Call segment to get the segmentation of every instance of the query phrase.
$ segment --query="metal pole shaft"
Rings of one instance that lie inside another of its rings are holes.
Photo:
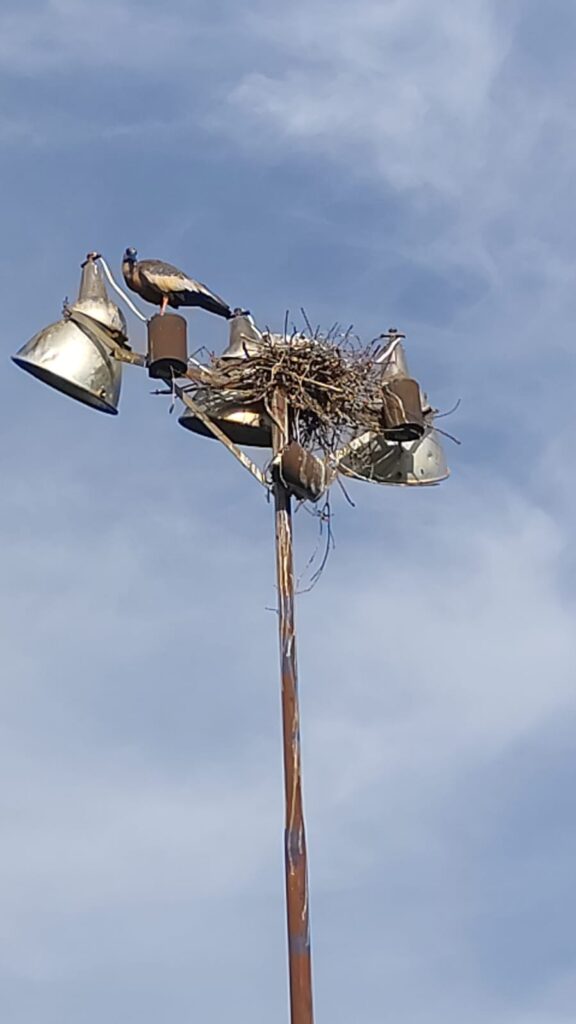
[[[300,726],[294,615],[294,582],[291,498],[284,484],[278,479],[274,486],[277,578],[282,697],[283,743],[285,791],[285,861],[291,1024],[313,1024],[311,960],[307,860],[301,777]],[[289,440],[289,410],[286,396],[277,391],[272,404],[273,422],[273,450],[275,456],[281,452]]]

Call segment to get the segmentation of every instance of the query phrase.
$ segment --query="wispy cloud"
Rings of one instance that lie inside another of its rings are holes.
[[[18,688],[4,688],[4,776],[20,778],[18,799],[3,799],[12,824],[5,852],[5,967],[37,985],[53,985],[83,964],[87,951],[70,952],[59,942],[31,951],[26,937],[31,924],[66,913],[79,922],[95,914],[110,919],[146,904],[146,920],[153,931],[175,899],[201,918],[210,910],[223,922],[227,906],[241,908],[251,893],[258,909],[279,865],[280,783],[277,744],[277,696],[274,616],[268,614],[271,539],[236,520],[233,546],[218,556],[224,524],[212,527],[201,508],[177,511],[178,482],[140,504],[136,536],[127,509],[111,525],[112,499],[93,506],[94,480],[82,473],[65,501],[74,508],[70,522],[60,521],[63,498],[43,503],[43,537],[33,541],[25,528],[16,533],[4,558],[7,657]],[[500,825],[485,809],[493,773],[504,758],[513,764],[517,749],[573,709],[573,608],[562,587],[561,567],[568,534],[561,525],[504,482],[488,492],[482,481],[435,495],[379,493],[356,487],[361,510],[338,508],[338,547],[320,587],[300,602],[306,791],[310,822],[316,936],[325,956],[331,948],[328,902],[346,892],[351,873],[360,887],[364,921],[367,885],[391,902],[394,942],[386,927],[365,921],[380,950],[369,957],[373,984],[384,976],[393,1005],[419,1023],[419,1002],[402,992],[402,980],[417,962],[435,965],[423,988],[443,1019],[459,1020],[460,1006],[476,992],[479,1023],[487,1012],[508,1022],[501,995],[477,992],[471,963],[478,902],[492,900],[466,866],[466,848],[453,842],[453,815],[468,834],[480,813],[486,841]],[[454,943],[459,947],[459,987],[451,992],[455,1010],[444,1004],[440,990],[452,975]],[[555,974],[544,967],[531,981],[531,998],[544,1001]],[[439,911],[434,895],[443,871],[457,876]],[[156,941],[148,940],[142,956],[154,955],[162,973],[168,965]],[[170,537],[172,553],[161,557],[150,548],[150,538]],[[346,1013],[350,993],[333,980],[330,985]],[[27,494],[15,480],[14,501],[23,509]],[[146,493],[144,467],[129,485]],[[393,539],[408,535],[418,539],[411,550]],[[386,525],[380,530],[382,499],[387,503]],[[467,806],[466,778],[477,806]],[[95,529],[89,506],[107,529]],[[397,905],[396,888],[406,889],[403,906]],[[444,936],[433,938],[439,912]],[[367,520],[372,523],[368,542],[361,538]],[[257,706],[264,698],[266,726]],[[217,614],[226,593],[224,620]],[[390,892],[381,875],[395,880]]]
[[[261,56],[253,70],[245,71],[229,93],[229,127],[260,148],[260,159],[305,152],[312,157],[330,159],[357,182],[358,190],[373,182],[410,197],[415,209],[428,209],[435,195],[446,204],[430,231],[410,239],[411,257],[451,269],[455,276],[463,265],[479,267],[492,287],[523,270],[529,277],[536,261],[543,274],[555,278],[563,270],[545,236],[544,226],[557,189],[563,192],[566,173],[576,160],[574,149],[561,144],[574,118],[564,99],[538,87],[518,50],[521,10],[473,0],[459,5],[447,0],[431,7],[421,0],[373,5],[366,1],[352,10],[344,4],[297,4],[273,16],[260,7],[246,17],[247,31],[261,40]],[[562,161],[545,160],[551,146],[562,145]],[[549,197],[539,191],[546,180]]]
[[[365,3],[353,12],[346,4],[297,4],[279,16],[253,16],[249,25],[278,59],[276,71],[273,58],[268,60],[270,71],[247,74],[230,97],[256,123],[276,134],[285,144],[299,143],[328,152],[362,168],[368,162],[395,186],[409,188],[430,185],[443,191],[459,191],[469,176],[484,168],[492,93],[509,45],[507,33],[500,32],[490,5],[474,2],[458,6],[449,1],[435,5],[434,10],[419,0],[404,3],[379,4]]]

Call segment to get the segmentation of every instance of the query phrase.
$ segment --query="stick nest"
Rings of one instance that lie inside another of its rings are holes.
[[[280,387],[286,395],[293,411],[297,434],[301,443],[325,455],[330,455],[353,437],[366,430],[382,430],[383,372],[386,363],[375,361],[383,347],[379,341],[362,348],[346,339],[341,345],[328,338],[317,337],[311,338],[300,334],[287,338],[281,335],[265,334],[256,354],[243,359],[213,358],[211,366],[215,388],[230,391],[235,401],[248,405],[262,402],[267,410],[272,393]]]

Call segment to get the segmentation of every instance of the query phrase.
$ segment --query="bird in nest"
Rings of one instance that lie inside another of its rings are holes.
[[[159,260],[137,260],[137,249],[127,248],[123,256],[122,271],[126,285],[145,300],[160,307],[160,315],[164,315],[167,305],[176,308],[181,306],[198,307],[227,319],[234,315],[227,303],[201,283],[195,280],[173,265]]]

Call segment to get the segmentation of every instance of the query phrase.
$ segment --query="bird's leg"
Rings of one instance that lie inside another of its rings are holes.
[[[166,309],[168,304],[168,296],[163,296],[161,301],[160,312],[160,316],[164,315]]]

